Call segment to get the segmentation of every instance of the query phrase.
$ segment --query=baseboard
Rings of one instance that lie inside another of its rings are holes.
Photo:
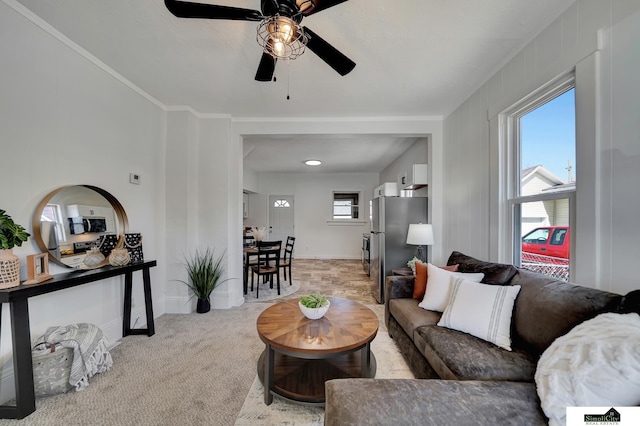
[[[193,312],[195,304],[194,299],[186,296],[166,296],[165,299],[165,307],[166,313],[177,314],[189,314]]]

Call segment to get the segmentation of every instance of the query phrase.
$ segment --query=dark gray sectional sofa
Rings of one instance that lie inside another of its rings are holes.
[[[325,425],[387,424],[418,425],[547,425],[547,419],[541,409],[534,381],[536,365],[541,354],[556,338],[565,334],[576,325],[601,313],[619,311],[623,296],[567,283],[509,265],[481,261],[454,251],[449,258],[448,265],[459,264],[459,272],[483,272],[485,276],[482,282],[495,285],[520,285],[521,289],[516,300],[512,320],[512,351],[507,351],[471,335],[436,325],[442,314],[417,307],[420,301],[412,298],[414,277],[397,276],[387,277],[386,288],[385,319],[389,333],[399,347],[417,379],[351,379],[333,380],[326,383]]]

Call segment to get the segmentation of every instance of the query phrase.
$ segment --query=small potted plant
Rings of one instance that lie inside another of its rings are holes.
[[[11,216],[7,215],[5,210],[0,209],[0,288],[9,288],[20,284],[20,262],[18,257],[13,254],[13,247],[17,246],[19,247],[27,240],[30,235],[22,226],[17,224],[12,220]]]
[[[416,257],[413,257],[409,262],[408,260],[407,265],[413,272],[415,275],[415,264],[418,263],[424,263],[422,260]]]
[[[325,315],[328,310],[330,306],[330,302],[324,295],[318,294],[312,294],[301,297],[299,300],[299,305],[300,309],[305,316],[306,317],[313,320],[321,318]]]
[[[185,258],[185,265],[189,278],[189,282],[179,281],[188,286],[193,292],[193,296],[198,298],[196,311],[199,313],[205,313],[210,311],[210,296],[214,289],[221,284],[229,280],[222,278],[224,274],[224,266],[223,262],[225,255],[224,251],[220,256],[215,257],[215,250],[207,248],[204,252],[196,250],[194,255],[190,258]]]

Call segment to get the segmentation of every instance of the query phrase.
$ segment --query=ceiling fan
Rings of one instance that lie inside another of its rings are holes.
[[[253,21],[260,22],[257,32],[257,40],[263,48],[263,54],[255,77],[256,81],[272,81],[277,59],[294,59],[304,52],[306,46],[342,76],[346,75],[355,67],[355,63],[311,30],[300,25],[303,18],[342,3],[348,0],[261,0],[261,11],[233,7],[174,0],[165,0],[166,7],[176,17],[187,18],[234,20]]]

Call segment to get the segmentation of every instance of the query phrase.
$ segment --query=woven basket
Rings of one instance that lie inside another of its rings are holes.
[[[0,249],[0,288],[8,288],[20,285],[20,264],[19,257],[13,254],[12,249]]]
[[[73,386],[69,384],[69,380],[73,358],[73,349],[60,346],[50,345],[45,348],[46,343],[42,343],[32,350],[35,396],[40,397],[56,395],[69,391]]]

